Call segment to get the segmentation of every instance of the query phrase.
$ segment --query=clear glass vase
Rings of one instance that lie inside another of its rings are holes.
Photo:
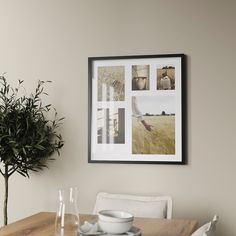
[[[78,190],[76,187],[72,187],[68,189],[60,189],[59,192],[59,204],[56,217],[55,228],[55,236],[77,236],[80,223],[79,218],[78,203],[77,205],[78,197]]]

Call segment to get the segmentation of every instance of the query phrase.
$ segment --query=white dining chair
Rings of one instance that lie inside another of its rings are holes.
[[[157,218],[163,218],[172,219],[172,198],[169,196],[142,196],[123,194],[116,194],[101,192],[97,194],[95,206],[92,214],[96,214],[102,210],[121,210],[129,212],[136,217]]]
[[[196,230],[191,236],[216,236],[216,224],[219,218],[216,214],[211,221],[205,224]]]

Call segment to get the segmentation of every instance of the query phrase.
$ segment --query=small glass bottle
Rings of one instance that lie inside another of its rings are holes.
[[[68,189],[60,189],[59,192],[59,204],[56,217],[55,228],[55,236],[77,236],[80,223],[79,218],[79,214],[77,202],[78,200],[78,190],[76,187],[72,187]]]

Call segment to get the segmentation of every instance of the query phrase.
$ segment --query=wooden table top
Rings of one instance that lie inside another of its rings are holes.
[[[0,235],[3,236],[55,236],[54,232],[55,218],[56,214],[49,212],[42,212],[26,218],[13,223],[1,228],[0,229]],[[134,218],[134,225],[142,230],[142,236],[190,236],[193,231],[197,229],[197,221],[193,220],[189,220],[171,219],[172,220],[163,219],[139,218]],[[80,214],[81,225],[85,220],[94,222],[98,219],[96,215],[88,215]]]

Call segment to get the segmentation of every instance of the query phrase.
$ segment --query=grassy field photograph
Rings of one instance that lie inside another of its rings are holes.
[[[175,95],[160,95],[158,96],[133,96],[132,101],[132,154],[152,154],[161,155],[165,154],[170,155],[175,154]]]
[[[157,116],[142,116],[147,123],[152,125],[152,131],[147,131],[143,126],[141,122],[134,117],[132,119],[132,153],[135,154],[175,154],[175,115],[161,115]]]
[[[175,116],[174,115],[170,116],[144,116],[145,121],[152,125],[152,131],[147,131],[143,126],[137,119],[133,117],[132,124],[132,153],[135,154],[175,154]]]

